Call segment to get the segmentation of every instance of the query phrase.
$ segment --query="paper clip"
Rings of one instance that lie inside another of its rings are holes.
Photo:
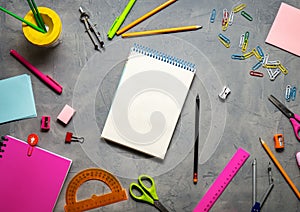
[[[218,36],[219,41],[227,48],[231,47],[230,46],[230,43],[228,43],[222,39],[222,38]]]
[[[262,61],[259,61],[259,62],[255,64],[252,68],[253,71],[254,69],[254,71],[258,69],[262,66]]]
[[[263,58],[263,64],[267,64],[268,63],[269,55],[267,52],[266,54]]]
[[[250,33],[247,31],[244,36],[244,41],[242,47],[242,52],[245,52],[247,49],[248,45],[248,41]]]
[[[245,59],[247,59],[254,55],[254,53],[255,52],[251,51],[247,53],[246,53],[243,55]]]
[[[245,34],[242,34],[240,37],[239,47],[242,48],[243,42],[244,44],[244,38]]]
[[[234,54],[230,57],[233,59],[239,60],[243,60],[246,58],[242,55]]]
[[[274,137],[274,145],[276,150],[278,151],[282,151],[284,148],[284,139],[283,134],[275,134]]]
[[[234,7],[232,11],[235,13],[236,13],[242,10],[246,7],[246,4],[242,3],[243,4],[240,4]]]
[[[284,75],[288,74],[288,70],[280,63],[278,66],[279,70],[284,74],[286,74]]]
[[[224,35],[220,33],[218,36],[223,40],[225,40],[223,41],[229,44],[230,44],[230,39],[228,38]]]
[[[214,23],[216,16],[216,9],[213,9],[211,13],[210,20],[211,23]]]
[[[226,8],[224,10],[223,8],[223,13],[222,26],[222,30],[225,31],[226,31],[226,30],[228,26],[229,13],[228,12]]]
[[[37,135],[35,134],[30,134],[27,139],[28,144],[29,144],[27,152],[28,157],[29,156],[31,156],[34,149],[34,146],[36,146],[38,142],[39,139]]]
[[[84,142],[84,138],[82,137],[73,136],[73,133],[69,132],[67,132],[66,135],[65,139],[65,143],[78,142],[82,143]]]
[[[232,10],[229,16],[229,23],[228,21],[229,26],[231,26],[233,22],[234,17],[234,13]]]
[[[242,10],[241,15],[247,19],[247,20],[252,21],[253,19],[250,14],[249,14],[244,11],[243,12]]]
[[[294,101],[296,97],[296,87],[294,86],[291,90],[291,100]]]
[[[280,65],[267,63],[262,65],[264,66],[262,67],[270,69],[275,69],[280,68],[278,66]]]
[[[252,50],[254,54],[257,59],[257,60],[261,61],[263,59],[255,47],[253,50]]]
[[[286,101],[288,101],[289,102],[291,98],[291,86],[289,85],[286,86],[285,97]]]
[[[259,77],[263,77],[265,75],[263,73],[254,71],[250,71],[250,75],[253,76]]]
[[[268,61],[267,64],[269,64],[272,65],[270,64],[275,65],[279,65],[280,63],[280,61],[278,60],[274,61]]]
[[[275,78],[279,75],[281,71],[277,69],[276,70],[272,69],[267,69],[267,71],[269,75],[271,81],[275,80]]]
[[[257,46],[256,49],[261,57],[264,58],[264,54],[262,48],[259,46]]]

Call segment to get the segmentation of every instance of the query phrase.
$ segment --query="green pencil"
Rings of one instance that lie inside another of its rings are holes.
[[[37,16],[36,18],[39,22],[40,26],[39,24],[39,27],[45,30],[46,31],[47,31],[43,20],[40,14],[36,4],[35,4],[34,0],[31,0],[32,5],[30,4],[30,0],[27,0],[29,4],[31,7],[33,6],[35,12],[35,16]]]
[[[19,20],[25,23],[29,26],[38,31],[44,33],[46,33],[46,31],[29,22],[15,14],[4,8],[0,6],[0,10],[1,10],[6,13]]]

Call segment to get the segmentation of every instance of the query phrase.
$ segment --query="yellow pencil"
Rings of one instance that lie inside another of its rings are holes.
[[[117,35],[119,35],[130,29],[141,22],[145,20],[156,13],[168,6],[176,1],[177,0],[168,0],[168,1],[162,4],[156,8],[142,16],[136,20],[124,27],[116,32]]]
[[[285,179],[294,192],[298,198],[299,199],[300,199],[300,195],[299,191],[287,174],[279,162],[266,143],[260,138],[259,139],[263,147],[269,156],[275,164],[279,170],[282,175]]]
[[[202,28],[202,26],[198,26],[197,25],[193,26],[186,26],[173,28],[169,28],[163,29],[153,30],[137,32],[131,32],[122,34],[122,38],[132,37],[148,35],[161,34],[166,33],[170,33],[186,31],[195,30]]]

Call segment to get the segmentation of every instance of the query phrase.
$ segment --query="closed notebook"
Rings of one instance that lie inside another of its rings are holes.
[[[37,116],[34,98],[30,76],[26,74],[21,75],[12,77],[5,79],[0,80],[0,97],[1,101],[0,108],[0,124],[2,123],[28,118],[32,118]]]
[[[0,180],[1,184],[0,195],[0,211],[7,212],[52,212],[54,208],[59,195],[71,165],[71,160],[35,146],[31,156],[27,156],[28,147],[29,145],[25,142],[11,136],[4,136],[2,141],[0,141]]]
[[[164,159],[178,120],[191,84],[195,74],[195,66],[191,63],[140,45],[134,45],[127,60],[107,118],[101,136],[105,140],[114,142],[158,158]]]

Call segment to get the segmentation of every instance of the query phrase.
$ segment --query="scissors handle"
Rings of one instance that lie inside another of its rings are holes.
[[[140,175],[138,179],[138,181],[143,189],[149,193],[154,200],[159,200],[158,195],[157,197],[155,182],[153,178],[147,175]],[[151,186],[150,187],[146,186],[147,185],[143,182],[146,181],[147,181],[151,183]]]
[[[299,122],[300,120],[300,116],[298,114],[294,114],[294,118],[290,118],[290,121],[293,127],[294,132],[296,137],[298,140],[299,142],[300,140],[299,132],[300,130],[300,126]]]
[[[130,186],[129,192],[133,199],[140,201],[146,202],[151,204],[154,205],[154,200],[145,192],[141,186],[136,183],[131,183]],[[134,190],[137,190],[140,194],[139,196],[134,193]]]

